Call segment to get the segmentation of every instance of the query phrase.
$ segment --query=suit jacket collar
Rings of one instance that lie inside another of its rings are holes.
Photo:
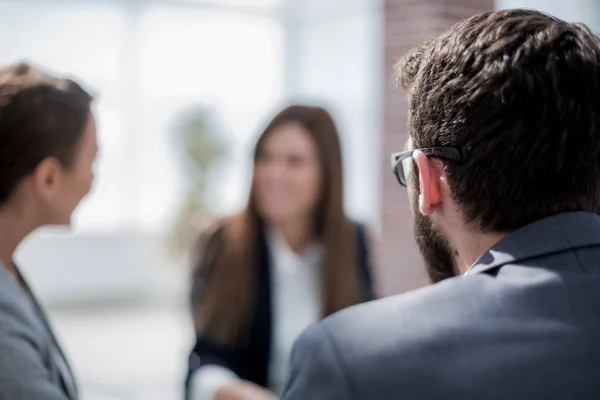
[[[590,212],[570,212],[559,214],[536,221],[513,232],[503,238],[477,260],[467,271],[465,275],[489,271],[510,263],[513,263],[549,254],[556,253],[589,246],[600,246],[600,216]]]
[[[66,393],[70,399],[78,399],[78,392],[76,383],[68,362],[56,338],[44,312],[17,266],[14,267],[18,276],[18,281],[8,272],[4,266],[0,264],[0,282],[5,281],[7,284],[0,290],[8,290],[12,297],[16,299],[17,305],[29,321],[31,325],[37,329],[51,341],[55,351],[52,353],[53,361],[60,372]],[[54,358],[62,358],[62,360]]]

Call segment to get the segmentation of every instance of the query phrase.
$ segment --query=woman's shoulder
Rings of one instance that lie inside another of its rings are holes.
[[[26,300],[24,291],[19,286],[17,278],[13,277],[6,267],[0,264],[0,310],[5,309],[9,309],[13,312],[15,307],[22,301]]]
[[[8,330],[34,333],[36,332],[31,325],[31,320],[36,318],[31,313],[31,309],[27,303],[29,300],[22,289],[18,287],[18,283],[5,271],[0,271],[0,327]],[[3,336],[0,333],[0,338]]]
[[[372,252],[370,248],[371,243],[370,236],[365,224],[361,222],[351,221],[355,230],[356,243],[358,262],[357,264],[359,269],[361,279],[363,280],[366,293],[366,299],[371,300],[375,298],[375,294],[373,284],[371,257]]]
[[[364,242],[366,239],[368,229],[367,228],[365,223],[361,221],[353,219],[348,219],[348,221],[350,225],[355,233],[356,237],[359,242]]]
[[[206,258],[206,254],[216,250],[216,249],[223,240],[223,234],[229,222],[229,218],[223,217],[208,217],[198,224],[196,228],[194,246],[192,250],[193,259],[196,261]]]
[[[195,227],[195,235],[198,241],[207,240],[216,235],[220,235],[227,224],[230,218],[229,217],[211,216],[206,216],[197,223]]]

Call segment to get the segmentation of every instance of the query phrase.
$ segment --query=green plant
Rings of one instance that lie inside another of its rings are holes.
[[[178,150],[182,157],[182,162],[187,178],[188,192],[174,221],[170,241],[170,248],[176,254],[181,254],[189,249],[197,233],[195,228],[200,219],[206,217],[208,212],[205,199],[205,193],[209,190],[207,177],[210,172],[223,157],[225,153],[225,144],[213,113],[208,107],[195,105],[186,109],[176,117],[173,131]]]

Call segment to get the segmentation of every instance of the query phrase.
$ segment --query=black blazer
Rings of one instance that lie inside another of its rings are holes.
[[[255,264],[257,269],[256,305],[249,331],[249,338],[245,345],[232,348],[226,348],[215,343],[201,334],[197,336],[196,343],[189,357],[188,366],[188,372],[185,384],[186,398],[189,398],[189,383],[191,374],[203,365],[211,364],[226,367],[238,375],[241,379],[249,381],[266,388],[269,374],[269,366],[272,335],[271,278],[271,259],[264,235],[259,235],[257,242],[257,260]],[[365,301],[374,299],[374,293],[366,239],[363,225],[356,224],[356,235],[358,254],[358,264],[360,275],[363,281],[366,295]],[[202,268],[194,278],[192,290],[192,301],[194,305],[201,293],[203,284],[208,277],[207,272],[211,268]],[[221,232],[220,228],[208,242],[207,251],[218,247],[218,242]]]

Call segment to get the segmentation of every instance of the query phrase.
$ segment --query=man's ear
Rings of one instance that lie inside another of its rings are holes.
[[[419,197],[419,211],[425,215],[430,215],[434,212],[435,207],[440,201],[441,196],[440,185],[440,168],[435,162],[435,160],[430,159],[421,151],[418,150],[413,153],[413,158],[417,166],[417,172],[419,179],[420,194]]]

